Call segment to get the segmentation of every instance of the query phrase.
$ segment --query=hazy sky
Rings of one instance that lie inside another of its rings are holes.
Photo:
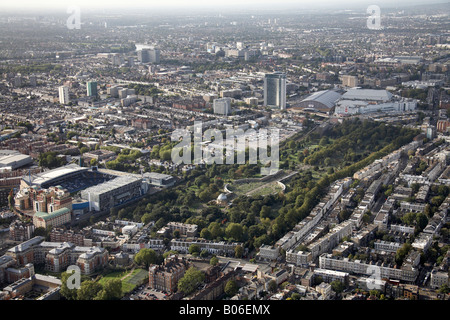
[[[408,4],[445,3],[450,3],[450,1],[440,0],[359,0],[0,0],[0,8],[16,7],[21,8],[43,8],[48,7],[55,8],[68,7],[72,5],[83,7],[100,7],[104,8],[121,7],[165,7],[169,6],[184,7],[233,7],[240,7],[244,6],[257,7],[268,7],[272,5],[276,8],[282,5],[296,5],[294,6],[304,5],[308,7],[312,7],[318,5],[329,5],[334,7],[338,6],[344,9],[348,6],[363,5],[367,5],[372,4],[382,6],[392,6]]]

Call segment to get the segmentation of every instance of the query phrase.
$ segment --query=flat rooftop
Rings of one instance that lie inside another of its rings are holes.
[[[86,195],[90,193],[97,194],[98,194],[119,188],[121,187],[141,180],[142,179],[138,176],[134,175],[123,175],[125,176],[120,176],[116,178],[99,185],[94,186],[86,189],[81,193],[85,195]]]
[[[152,172],[146,172],[148,173],[144,173],[144,177],[148,177],[154,179],[158,179],[162,180],[166,179],[170,179],[174,178],[170,175],[160,173]]]
[[[393,95],[389,91],[385,90],[367,89],[362,89],[355,88],[347,90],[347,92],[342,95],[342,100],[360,100],[364,101],[368,100],[377,101],[387,101],[391,100]]]

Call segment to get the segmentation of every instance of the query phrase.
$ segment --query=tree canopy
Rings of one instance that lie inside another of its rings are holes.
[[[200,284],[204,281],[205,277],[204,273],[194,267],[190,267],[185,273],[183,277],[179,280],[178,285],[178,289],[186,295],[188,295],[195,291]]]
[[[143,248],[135,255],[134,260],[138,265],[144,265],[148,270],[148,267],[152,264],[158,263],[157,262],[157,256],[156,252],[152,249],[147,248]]]

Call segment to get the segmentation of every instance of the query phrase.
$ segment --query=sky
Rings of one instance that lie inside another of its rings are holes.
[[[311,7],[318,6],[331,6],[344,8],[348,6],[351,7],[356,5],[361,6],[365,5],[394,6],[408,4],[445,3],[450,3],[450,0],[12,0],[0,0],[0,8],[21,8],[25,9],[36,8],[66,8],[73,5],[83,7],[111,8],[124,7],[179,7],[183,6],[194,7],[268,7],[272,6],[276,8],[282,5]]]

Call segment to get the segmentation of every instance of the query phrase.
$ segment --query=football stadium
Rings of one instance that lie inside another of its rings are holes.
[[[67,190],[71,193],[75,193],[84,189],[104,183],[117,177],[117,175],[113,175],[111,171],[107,173],[101,172],[96,169],[96,167],[89,168],[85,167],[81,167],[76,164],[70,164],[65,166],[43,172],[38,174],[30,175],[22,179],[21,187],[39,187],[45,189],[57,185]]]

